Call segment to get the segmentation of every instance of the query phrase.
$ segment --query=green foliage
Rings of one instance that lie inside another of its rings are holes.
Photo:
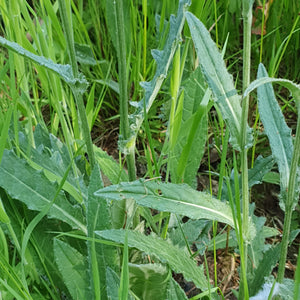
[[[131,183],[122,183],[116,186],[110,186],[100,190],[95,193],[98,196],[111,200],[134,199],[139,205],[153,208],[162,211],[166,211],[176,213],[187,216],[193,219],[200,219],[202,218],[214,220],[228,224],[234,228],[234,223],[229,205],[213,198],[209,193],[199,192],[184,184],[160,183],[161,182],[139,180]]]
[[[231,142],[234,148],[238,150],[242,149],[241,142],[242,112],[240,103],[240,99],[234,86],[233,81],[226,68],[222,57],[204,25],[194,16],[190,13],[186,13],[187,20],[195,46],[203,74],[208,84],[214,95],[215,101],[221,111],[223,119],[227,122],[231,135]],[[251,146],[251,136],[249,128],[247,139],[247,147]]]
[[[258,6],[252,11],[253,1],[180,0],[116,1],[4,1],[0,5],[0,45],[7,49],[0,54],[0,259],[0,298],[7,299],[188,299],[185,291],[172,277],[174,272],[183,274],[185,280],[190,280],[202,291],[192,299],[217,298],[216,292],[221,292],[217,274],[212,288],[207,270],[196,262],[196,255],[214,256],[214,270],[218,273],[216,248],[237,252],[240,257],[240,283],[238,297],[244,299],[254,296],[268,297],[271,291],[285,299],[297,299],[299,292],[299,258],[295,280],[284,279],[287,249],[299,232],[297,218],[292,219],[299,196],[300,120],[293,139],[287,118],[290,111],[300,114],[300,86],[286,79],[269,78],[266,69],[260,63],[256,80],[250,84],[250,76],[256,62],[264,60],[271,75],[283,73],[285,78],[299,78],[296,61],[299,42],[299,4],[295,1],[269,1],[261,21],[262,9]],[[285,216],[282,241],[266,239],[280,234],[276,228],[265,226],[265,218],[255,216],[255,206],[249,204],[249,189],[263,182],[281,184],[281,202]],[[112,122],[106,129],[106,122],[120,118],[119,163],[91,141],[106,139],[119,126]],[[135,179],[134,154],[147,161],[146,178],[128,182]],[[196,191],[200,164],[202,176],[208,167],[211,193]],[[222,161],[207,161],[205,151],[215,144]],[[249,107],[249,93],[258,88],[258,114],[252,110],[252,98]],[[292,92],[290,100],[284,90],[273,90],[272,83],[278,83]],[[212,196],[214,175],[219,177],[218,197]],[[279,258],[278,284],[270,275]],[[248,168],[248,150],[253,144],[252,169]],[[132,155],[128,160],[128,176],[124,166],[122,153]],[[256,131],[254,144],[247,119]],[[252,34],[258,27],[263,31],[258,39]],[[280,107],[276,99],[277,94],[286,106]],[[129,99],[136,110],[130,116]],[[169,118],[165,114],[171,97]],[[243,47],[243,68],[239,59]],[[266,155],[256,157],[262,148]],[[242,85],[243,98],[237,94]],[[241,28],[241,15],[243,19],[243,34]]]
[[[85,299],[89,297],[88,277],[86,272],[87,270],[87,266],[85,258],[82,254],[68,244],[61,241],[57,239],[54,239],[54,253],[56,258],[56,262],[61,273],[63,277],[64,282],[68,288],[69,291],[73,299]]]
[[[183,274],[187,280],[192,280],[196,285],[198,287],[204,290],[208,289],[209,285],[203,273],[203,268],[197,266],[193,259],[188,256],[187,253],[167,242],[157,237],[153,236],[146,236],[142,234],[135,231],[128,231],[128,246],[131,247],[137,248],[146,253],[152,255],[156,256],[160,260],[168,264],[175,272]],[[124,243],[125,233],[127,231],[121,230],[110,230],[106,231],[97,231],[96,233],[102,238],[106,239],[122,244]]]

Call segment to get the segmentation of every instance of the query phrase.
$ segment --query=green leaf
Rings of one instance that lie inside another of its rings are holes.
[[[176,281],[172,278],[169,281],[169,285],[168,287],[166,300],[186,300],[188,299],[185,293]]]
[[[93,293],[95,299],[107,299],[106,280],[106,271],[107,265],[114,269],[117,264],[117,256],[116,249],[110,246],[105,245],[93,242],[94,241],[87,241],[88,249],[89,275]],[[90,182],[88,190],[88,198],[85,204],[86,206],[86,217],[88,237],[93,238],[95,237],[94,230],[100,230],[109,229],[112,227],[110,217],[108,205],[105,199],[94,196],[94,192],[98,189],[103,186],[99,165],[96,164],[93,170],[90,178]]]
[[[166,299],[166,290],[168,282],[168,279],[171,275],[167,267],[157,263],[152,264],[129,264],[129,270],[130,288],[134,293],[137,296],[141,299]]]
[[[54,239],[54,246],[55,260],[60,272],[63,276],[64,282],[68,289],[73,299],[89,299],[89,282],[88,277],[86,272],[87,268],[86,261],[85,257],[75,249],[68,244],[57,239]]]
[[[223,118],[226,122],[229,128],[231,135],[231,142],[234,148],[241,151],[241,137],[242,111],[240,103],[240,96],[238,95],[233,83],[232,76],[228,73],[221,55],[216,45],[211,38],[209,33],[205,27],[194,15],[189,12],[185,12],[187,20],[195,46],[202,72],[205,77],[208,84],[214,95],[216,105],[218,106],[222,114]],[[252,137],[250,129],[248,127],[246,140],[247,142],[247,147],[251,146],[252,142]]]
[[[249,286],[250,296],[254,296],[260,289],[262,285],[264,282],[264,278],[268,276],[269,276],[279,259],[280,249],[280,244],[270,248],[269,250],[265,252],[263,258],[260,262],[256,269],[254,271],[254,276],[252,280],[248,283]]]
[[[205,86],[203,77],[200,68],[197,68],[191,75],[184,87],[185,92],[182,110],[182,119],[177,122],[181,124],[174,148],[171,151],[171,157],[170,155],[169,160],[172,182],[175,183],[183,182],[193,186],[197,172],[204,152],[207,135],[207,105],[210,97],[210,93],[205,93]]]
[[[228,224],[234,228],[234,223],[230,207],[229,205],[214,198],[208,193],[203,192],[199,192],[184,184],[160,183],[161,182],[139,180],[134,182],[124,183],[113,186],[109,186],[96,192],[95,195],[111,200],[134,199],[139,205],[153,208],[161,211],[165,211],[187,216],[193,219],[207,219],[214,220]]]
[[[156,236],[146,236],[138,232],[128,230],[128,246],[131,247],[136,248],[150,255],[154,255],[161,261],[166,263],[177,273],[182,273],[186,279],[195,283],[195,285],[203,290],[207,290],[209,285],[204,275],[202,267],[198,267],[195,261],[189,257],[187,253],[169,243],[165,240],[160,239]],[[110,240],[122,244],[124,243],[125,234],[125,230],[121,229],[119,230],[113,230],[97,231],[96,233],[101,237],[105,239]]]
[[[258,99],[258,107],[261,120],[264,126],[264,129],[268,137],[272,151],[272,154],[279,168],[281,185],[283,190],[287,189],[289,180],[291,163],[293,152],[293,144],[291,134],[291,129],[287,125],[281,110],[276,99],[272,85],[269,83],[257,87]],[[258,79],[268,76],[267,72],[262,64],[260,64],[257,75]]]
[[[123,250],[123,258],[121,272],[120,284],[119,291],[119,300],[127,300],[129,288],[129,276],[128,257],[128,233],[126,229],[123,245],[124,245]]]
[[[126,172],[122,169],[121,169],[119,164],[110,156],[104,151],[98,147],[94,146],[95,158],[99,165],[104,175],[106,175],[112,184],[116,184],[120,182],[121,181],[128,181],[128,176]]]
[[[190,4],[191,0],[180,0],[178,5],[177,16],[171,15],[170,20],[169,28],[170,28],[168,36],[164,46],[164,50],[158,50],[156,49],[151,51],[152,55],[155,60],[157,68],[155,74],[153,78],[150,82],[141,82],[141,86],[145,89],[145,95],[143,99],[138,102],[131,102],[131,104],[137,108],[134,114],[130,116],[130,122],[131,134],[130,141],[125,141],[121,142],[121,146],[125,152],[134,143],[138,132],[143,122],[144,118],[144,104],[146,107],[146,113],[148,113],[161,87],[163,82],[167,76],[169,68],[178,45],[180,42],[182,29],[185,21],[185,17],[184,13],[187,9]]]
[[[286,79],[280,79],[267,77],[260,77],[260,78],[253,81],[244,92],[243,97],[244,98],[255,89],[259,87],[260,86],[270,83],[277,83],[285,87],[290,90],[296,102],[299,111],[300,107],[300,85]],[[260,65],[259,68],[264,69],[264,67],[261,63],[261,67]],[[265,76],[269,75],[265,72],[264,71]]]
[[[254,163],[253,168],[248,170],[248,175],[249,187],[262,183],[264,177],[266,173],[270,171],[273,168],[274,164],[274,160],[272,156],[269,156],[265,158],[260,155],[256,158],[256,159]],[[240,181],[240,186],[242,186],[241,183]]]
[[[85,44],[81,44],[75,43],[74,42],[76,59],[80,64],[96,66],[97,63],[95,59],[94,60],[94,55],[92,50],[90,46]]]
[[[42,170],[47,178],[51,181],[61,181],[61,180],[71,161],[71,159],[67,147],[57,138],[51,134],[50,135],[38,124],[34,133],[34,141],[36,148],[33,148],[29,142],[25,133],[19,132],[19,144],[20,148],[23,152],[23,155],[26,159],[29,165],[36,170]],[[66,181],[64,184],[63,189],[69,193],[78,203],[80,203],[87,198],[87,193],[85,184],[83,182],[83,177],[79,175],[79,170],[77,170],[76,176],[72,170],[70,170]]]
[[[118,292],[120,284],[120,279],[116,272],[111,269],[112,268],[107,267],[106,274],[106,278],[107,282],[106,283],[107,287],[107,291],[108,299],[113,300],[120,300],[119,297]],[[130,294],[128,294],[128,300],[134,300],[134,297]]]
[[[63,65],[54,63],[51,59],[45,58],[46,57],[36,55],[20,46],[20,45],[14,42],[9,41],[2,37],[0,37],[0,45],[9,49],[29,59],[33,62],[52,71],[58,75],[73,89],[82,94],[87,89],[88,83],[85,78],[83,74],[80,73],[78,78],[75,78],[73,75],[72,69],[70,65]]]
[[[115,9],[116,1],[106,0],[106,10],[105,8],[106,16],[106,20],[109,34],[111,38],[113,46],[114,46],[115,50],[118,48],[117,35],[116,17],[117,19],[116,12],[116,7]],[[125,30],[126,52],[126,58],[129,53],[130,53],[131,39],[131,24],[130,15],[131,17],[130,8],[130,1],[126,0],[123,0],[123,17],[125,25]]]
[[[44,209],[51,201],[57,190],[57,183],[49,181],[43,173],[34,169],[26,163],[26,161],[17,157],[12,151],[5,150],[0,167],[0,185],[12,198],[17,199],[26,204],[29,209],[40,211]],[[73,227],[81,230],[86,234],[86,228],[83,222],[82,210],[78,207],[75,207],[70,204],[63,193],[60,193],[56,199],[55,203],[51,207],[47,215],[52,218],[56,218],[68,224]]]

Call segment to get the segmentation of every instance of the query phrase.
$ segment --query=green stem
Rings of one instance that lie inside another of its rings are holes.
[[[249,229],[249,192],[248,177],[247,136],[247,131],[249,103],[249,96],[244,98],[242,105],[242,115],[241,138],[241,163],[242,189],[243,221],[242,225],[243,239],[247,238]],[[251,54],[251,36],[252,14],[252,4],[249,3],[248,0],[244,0],[243,3],[243,92],[247,88],[250,83],[250,76]],[[242,274],[243,274],[242,278],[243,294],[244,299],[247,299],[248,293],[247,278],[245,278],[247,273],[247,248],[248,244],[246,239],[243,248],[243,252],[244,260]]]
[[[127,82],[126,59],[126,51],[125,32],[125,28],[123,12],[123,0],[115,0],[114,3],[114,7],[116,14],[116,21],[117,35],[116,44],[118,60],[119,77],[120,99],[120,129],[123,140],[127,141],[130,137],[129,123],[128,116],[128,101]],[[135,149],[134,145],[129,145],[129,154],[126,155],[126,160],[129,178],[130,181],[134,181],[136,178],[135,162],[134,149]]]
[[[67,8],[65,0],[59,0],[59,4],[62,22],[63,27],[67,44],[67,48],[72,69],[73,75],[77,79],[79,74],[75,53],[74,40],[72,28],[71,7],[69,1],[68,10]],[[93,145],[92,141],[84,104],[83,100],[82,95],[75,90],[72,90],[76,103],[80,117],[83,135],[86,145],[88,155],[92,170],[95,163],[95,157],[93,149]]]
[[[291,165],[289,181],[285,209],[285,215],[284,222],[283,235],[281,245],[281,249],[279,265],[277,281],[280,283],[282,283],[284,277],[285,269],[285,265],[287,254],[288,245],[289,239],[293,208],[293,204],[295,201],[295,196],[297,184],[297,173],[298,165],[300,157],[300,120],[298,117],[297,123],[296,138],[295,136],[294,150]]]

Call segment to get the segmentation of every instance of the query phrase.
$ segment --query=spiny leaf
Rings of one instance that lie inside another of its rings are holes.
[[[229,128],[231,135],[231,142],[234,148],[241,151],[241,137],[242,111],[240,103],[240,96],[238,95],[233,83],[232,76],[228,73],[221,55],[206,28],[194,15],[189,12],[185,12],[187,20],[195,46],[201,68],[208,84],[214,95],[216,104],[220,109],[221,113]],[[252,141],[252,137],[250,129],[248,127],[247,134],[247,147],[251,145]]]
[[[165,211],[187,216],[193,219],[201,219],[203,218],[222,222],[234,227],[234,223],[231,211],[230,206],[212,197],[209,193],[199,192],[184,184],[160,183],[161,182],[137,180],[139,181],[136,181],[113,186],[109,186],[96,192],[95,195],[112,200],[119,200],[131,198],[135,200],[139,205],[153,208],[161,211]]]
[[[166,241],[159,238],[155,236],[146,236],[138,232],[128,230],[128,246],[136,248],[146,253],[151,255],[155,255],[158,259],[169,264],[169,265],[174,271],[178,273],[182,273],[186,279],[194,282],[196,286],[205,291],[208,287],[208,283],[204,275],[202,267],[198,267],[195,261],[188,256],[182,249],[176,247]],[[125,230],[120,230],[113,230],[97,231],[96,233],[101,237],[108,240],[114,241],[123,245],[125,236]]]
[[[291,134],[291,129],[287,125],[281,110],[276,99],[272,85],[267,83],[258,87],[258,107],[261,119],[264,126],[264,129],[268,137],[272,151],[272,154],[278,166],[281,178],[281,184],[284,191],[288,186],[290,172],[290,168],[293,152],[293,146]],[[257,75],[258,79],[264,77],[268,76],[267,72],[262,64],[260,64]]]
[[[57,184],[48,180],[43,173],[32,168],[24,160],[19,158],[11,151],[5,150],[0,167],[0,185],[12,198],[17,199],[26,204],[29,209],[40,211],[52,201],[57,189]],[[74,228],[80,229],[86,234],[86,228],[83,222],[82,210],[78,207],[75,207],[70,204],[62,192],[61,192],[48,212],[49,217],[58,219],[69,224]]]
[[[86,258],[80,253],[75,249],[68,244],[57,239],[54,239],[54,246],[55,260],[62,275],[65,283],[73,299],[89,299],[89,283],[86,272],[87,268],[86,263]]]

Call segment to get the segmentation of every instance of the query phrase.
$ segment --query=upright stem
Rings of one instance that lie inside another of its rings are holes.
[[[298,116],[296,134],[294,146],[294,150],[291,165],[289,182],[288,186],[287,197],[285,205],[285,215],[284,222],[283,235],[281,245],[281,249],[279,265],[277,281],[280,283],[282,283],[284,277],[285,269],[285,265],[287,254],[288,245],[290,232],[291,221],[292,219],[293,205],[295,201],[295,193],[297,186],[297,171],[299,162],[300,154],[300,120]],[[298,110],[299,113],[299,107]]]
[[[247,132],[249,101],[249,96],[244,98],[242,105],[242,115],[241,138],[241,149],[242,193],[242,197],[243,219],[242,226],[243,238],[247,238],[249,229],[249,192],[248,177],[247,136]],[[250,83],[251,50],[251,35],[252,13],[252,5],[253,1],[245,0],[243,2],[243,92],[247,88]],[[247,274],[247,250],[248,244],[246,240],[243,246],[244,261],[242,273],[244,274],[242,282],[243,290],[243,295],[244,299],[248,299],[248,293],[247,280],[245,274]]]
[[[76,59],[75,54],[74,40],[72,26],[71,10],[70,1],[67,9],[66,2],[68,1],[63,0],[59,0],[59,4],[62,22],[63,28],[65,33],[65,37],[67,42],[67,48],[74,78],[78,78],[79,73]],[[84,104],[82,94],[75,90],[72,90],[75,99],[79,114],[82,128],[83,136],[86,144],[88,156],[91,166],[92,170],[95,163],[95,157],[93,149],[93,145],[92,141]]]
[[[123,0],[116,0],[114,2],[116,14],[116,21],[117,35],[116,44],[118,60],[119,79],[120,97],[120,127],[121,133],[123,140],[127,141],[130,137],[129,123],[128,116],[128,103],[127,82],[126,59],[126,54],[125,29],[123,13]],[[132,181],[136,179],[135,163],[134,150],[134,144],[129,147],[129,154],[126,155],[126,161],[128,170],[129,180]]]

